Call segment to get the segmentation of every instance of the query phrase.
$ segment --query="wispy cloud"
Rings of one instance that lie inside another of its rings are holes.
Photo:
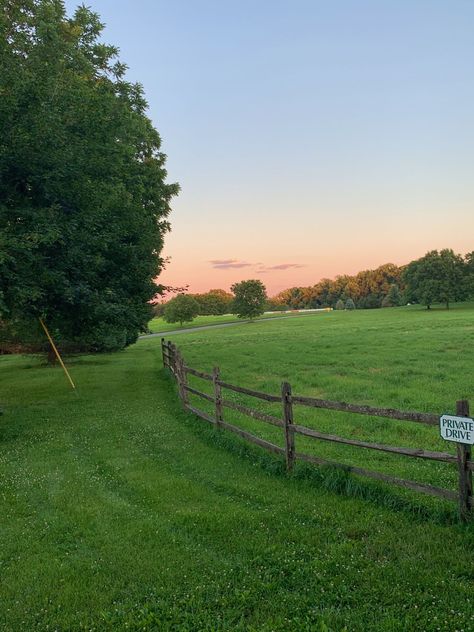
[[[279,264],[272,266],[263,266],[257,271],[262,272],[266,272],[274,270],[285,270],[295,268],[302,268],[306,266],[304,264],[288,263],[281,263],[283,264]]]
[[[306,266],[303,264],[287,263],[283,263],[285,264],[280,264],[273,266],[272,266],[268,269],[275,270],[284,270],[292,268],[301,268]]]
[[[243,261],[232,259],[225,259],[223,260],[211,260],[210,262],[213,268],[218,269],[236,269],[253,266],[254,264]]]
[[[267,266],[261,262],[253,263],[236,259],[218,259],[208,261],[214,269],[237,269],[250,267],[254,267],[258,273],[266,273],[272,271],[281,271],[289,269],[300,268],[306,267],[304,264],[290,263],[283,263],[271,266]]]

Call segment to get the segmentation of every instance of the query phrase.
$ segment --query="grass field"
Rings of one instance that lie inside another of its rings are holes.
[[[292,478],[286,476],[280,459],[246,446],[238,438],[215,430],[180,408],[173,382],[162,369],[158,340],[149,338],[120,354],[72,358],[68,363],[78,386],[78,395],[69,392],[61,370],[45,368],[39,358],[0,357],[1,402],[5,411],[0,420],[0,566],[0,630],[110,630],[365,631],[473,631],[474,527],[456,524],[453,508],[441,501],[299,464]],[[473,396],[474,308],[447,311],[403,309],[332,313],[190,333],[177,339],[189,364],[206,370],[218,363],[225,380],[276,393],[282,379],[291,381],[295,392],[405,409],[451,412],[456,399]],[[433,427],[297,409],[297,419],[320,429],[406,445],[447,449]],[[451,467],[325,444],[303,445],[319,454],[448,486],[456,484]],[[235,417],[236,421],[282,444],[271,428]]]
[[[474,342],[474,309],[467,305],[452,311],[411,308],[320,314],[291,322],[278,321],[265,328],[260,324],[248,324],[212,336],[207,332],[198,332],[177,341],[189,366],[210,371],[214,365],[220,366],[223,381],[278,395],[282,380],[290,381],[295,394],[355,403],[432,413],[455,412],[455,401],[473,395],[472,379],[474,359],[469,352]],[[408,446],[455,452],[453,446],[440,439],[437,429],[420,424],[295,407],[295,421],[324,432],[399,446]],[[371,465],[372,469],[454,489],[457,479],[456,469],[441,463],[411,459],[298,437],[297,449],[354,465]],[[232,416],[242,427],[283,446],[281,429],[249,419],[232,411]],[[227,391],[227,398],[280,416],[280,404],[272,405]],[[190,383],[201,390],[210,390],[209,384],[191,376]],[[201,399],[191,395],[191,403],[205,410],[213,409]]]
[[[241,322],[243,321],[236,316],[231,314],[222,315],[198,316],[192,321],[188,323],[184,323],[182,328],[185,329],[218,324]],[[162,318],[155,317],[149,323],[149,330],[151,333],[164,332],[180,329],[180,323],[168,323]],[[279,317],[310,317],[316,315],[313,313],[306,314],[302,313],[287,314],[279,312],[277,313],[267,313],[255,319],[258,320]]]

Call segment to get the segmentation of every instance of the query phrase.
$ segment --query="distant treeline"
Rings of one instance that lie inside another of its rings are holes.
[[[364,270],[353,276],[347,275],[341,275],[333,279],[324,278],[315,285],[289,288],[279,293],[272,301],[278,305],[283,305],[294,309],[328,307],[337,307],[354,306],[358,308],[374,308],[381,307],[382,303],[389,293],[396,294],[394,304],[400,304],[402,300],[400,288],[404,286],[402,277],[403,269],[393,264],[387,263],[374,270]]]
[[[338,276],[334,279],[324,279],[312,286],[290,288],[279,293],[271,302],[276,306],[286,306],[293,309],[325,307],[342,308],[375,308],[396,306],[410,302],[424,304],[429,308],[433,303],[443,303],[448,307],[451,302],[466,300],[474,296],[474,251],[464,256],[454,253],[450,248],[439,251],[430,251],[423,257],[400,267],[390,263],[382,265],[374,270],[365,270],[353,276],[345,275]]]
[[[417,303],[425,305],[429,308],[433,303],[444,303],[448,308],[450,303],[474,298],[474,251],[462,256],[449,249],[430,251],[423,257],[403,266],[387,263],[373,270],[364,270],[355,275],[341,275],[333,279],[323,279],[314,285],[292,287],[267,300],[266,309],[270,311],[330,307],[337,309],[367,309],[398,306],[408,303]],[[218,315],[232,312],[234,295],[221,289],[213,289],[206,293],[190,295],[198,302],[200,315]],[[162,315],[163,303],[154,307],[156,315]]]

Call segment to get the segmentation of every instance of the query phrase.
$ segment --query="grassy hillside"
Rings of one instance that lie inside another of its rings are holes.
[[[0,420],[0,535],[1,539],[0,630],[231,630],[384,631],[473,629],[472,600],[474,566],[468,554],[474,544],[474,527],[456,524],[444,503],[363,482],[357,485],[317,469],[299,466],[293,478],[286,477],[280,460],[246,447],[238,438],[220,433],[180,409],[173,384],[161,368],[158,340],[148,339],[117,355],[79,357],[68,362],[78,386],[78,397],[69,391],[60,370],[44,368],[38,358],[0,357],[1,403],[5,411]],[[298,392],[418,410],[452,410],[455,398],[472,397],[473,356],[466,353],[474,341],[474,310],[428,312],[404,309],[354,313],[342,312],[189,334],[178,339],[189,363],[206,369],[218,363],[226,379],[267,391],[277,391],[281,379],[289,379]],[[310,411],[304,422],[360,436],[393,437],[399,444],[426,442],[439,447],[434,428],[397,426],[392,430],[365,417],[353,421]],[[454,483],[447,475],[415,462],[423,477]],[[350,460],[362,458],[345,446],[337,455]],[[390,466],[388,454],[376,467],[403,469],[405,461]],[[310,449],[330,450],[320,442]]]

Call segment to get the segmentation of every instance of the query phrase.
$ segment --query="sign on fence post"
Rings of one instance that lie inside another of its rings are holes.
[[[456,415],[449,415],[445,414],[440,417],[440,433],[442,438],[456,443],[459,478],[459,507],[461,520],[465,522],[469,519],[471,512],[473,497],[472,470],[470,469],[471,461],[471,445],[474,444],[474,420],[469,417],[469,402],[466,400],[461,400],[456,402]]]
[[[440,429],[441,437],[446,440],[458,443],[474,445],[474,419],[458,415],[451,415],[445,414],[440,417]]]

